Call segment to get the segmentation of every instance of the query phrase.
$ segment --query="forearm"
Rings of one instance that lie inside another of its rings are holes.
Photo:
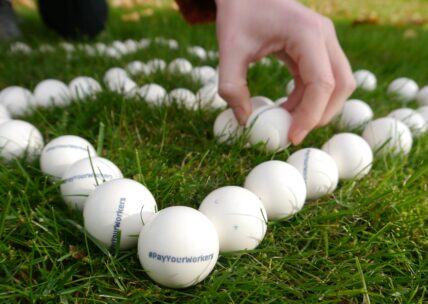
[[[216,4],[214,0],[176,0],[181,12],[186,20],[191,23],[204,23],[211,22],[215,21],[216,15]]]

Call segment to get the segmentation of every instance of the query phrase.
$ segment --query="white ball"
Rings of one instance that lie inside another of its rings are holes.
[[[287,83],[286,90],[286,94],[289,95],[292,93],[295,87],[295,83],[294,79],[292,79]]]
[[[262,58],[258,63],[259,63],[264,66],[271,66],[273,62],[270,58],[266,57]]]
[[[126,66],[126,70],[132,75],[137,75],[141,74],[145,75],[149,75],[152,73],[152,69],[146,64],[140,61],[132,61]]]
[[[150,60],[146,63],[150,68],[151,70],[156,71],[163,71],[166,69],[167,65],[165,61],[161,59],[157,58]]]
[[[326,152],[333,158],[337,165],[339,174],[339,178],[343,180],[360,179],[369,173],[371,169],[373,160],[373,153],[368,143],[360,136],[350,133],[341,133],[335,135],[322,146],[322,150]]]
[[[84,221],[84,226],[88,233],[100,242],[107,248],[115,249],[120,242],[120,249],[128,249],[136,246],[138,241],[139,234],[144,224],[148,222],[157,210],[156,202],[150,191],[143,185],[131,179],[116,179],[107,182],[99,186],[89,195],[85,204],[83,213]]]
[[[396,154],[402,153],[406,155],[410,152],[413,141],[410,129],[400,121],[394,118],[388,117],[377,119],[372,121],[367,124],[363,132],[362,136],[368,143],[372,149],[373,152],[381,155],[389,153]]]
[[[186,59],[182,58],[177,58],[170,62],[168,66],[168,71],[172,74],[190,74],[193,68],[191,63]]]
[[[177,41],[174,39],[168,39],[167,41],[167,45],[170,49],[175,50],[179,48],[179,44],[178,41]]]
[[[97,50],[92,46],[88,44],[84,44],[83,46],[82,44],[82,51],[87,55],[91,57],[93,57],[97,55]]]
[[[424,106],[422,107],[421,107],[417,110],[422,116],[425,120],[425,125],[427,129],[428,127],[428,106]]]
[[[127,55],[129,53],[128,49],[124,43],[120,41],[117,40],[112,42],[111,46],[116,49],[119,53],[123,55]]]
[[[169,93],[169,97],[170,101],[174,101],[178,104],[183,106],[187,109],[191,110],[195,110],[197,107],[197,99],[195,94],[191,91],[187,89],[183,88],[176,88]]]
[[[98,157],[92,158],[85,158],[77,161],[67,168],[62,178],[63,182],[60,188],[62,196],[65,202],[70,208],[75,209],[82,210],[89,194],[99,185],[107,181],[123,177],[123,176],[119,168],[112,162],[104,158]]]
[[[391,117],[399,120],[405,124],[410,130],[411,131],[413,136],[417,137],[425,133],[426,129],[426,122],[424,118],[421,114],[414,110],[409,108],[401,108],[395,110],[388,114],[388,117]]]
[[[138,241],[138,253],[141,264],[148,276],[161,285],[172,288],[185,288],[197,284],[206,278],[213,269],[217,261],[219,252],[219,240],[215,227],[207,217],[197,210],[188,207],[180,206],[176,206],[163,209],[159,212],[147,223],[142,228]]]
[[[39,52],[44,53],[51,53],[55,52],[55,48],[52,45],[48,44],[43,44],[39,45],[39,49],[38,47]]]
[[[252,109],[253,112],[258,109],[265,106],[273,106],[274,104],[274,102],[270,99],[266,97],[262,96],[253,96],[255,97],[251,97]]]
[[[212,51],[207,51],[207,55],[209,59],[214,60],[218,59],[219,57],[219,53],[218,51],[214,51],[210,50]]]
[[[305,148],[297,151],[290,155],[287,162],[297,169],[303,177],[306,184],[306,189],[307,193],[306,198],[308,200],[315,200],[325,195],[333,193],[337,186],[339,175],[338,169],[335,160],[328,154],[321,150],[313,148]]]
[[[58,180],[62,178],[66,170],[77,161],[89,157],[96,157],[96,152],[93,146],[85,139],[81,137],[72,135],[64,135],[56,138],[50,141],[44,148],[41,154],[40,161],[40,167],[42,172],[46,175]]]
[[[14,117],[22,115],[29,112],[30,108],[35,104],[34,98],[31,92],[24,88],[17,86],[8,87],[1,91],[0,96],[0,103],[7,108],[10,114]]]
[[[95,44],[95,48],[100,55],[106,54],[105,53],[107,49],[107,45],[106,44],[101,42],[98,42]]]
[[[266,209],[268,220],[278,220],[283,219],[296,213],[302,209],[306,198],[306,187],[304,179],[298,170],[291,165],[282,161],[272,160],[260,164],[251,170],[245,181],[244,187],[252,192],[260,198]]]
[[[6,107],[2,104],[0,102],[0,124],[6,121],[11,120],[11,116],[9,112]]]
[[[356,82],[357,87],[362,89],[366,91],[373,91],[376,89],[377,85],[377,79],[375,75],[371,72],[367,70],[361,69],[363,70],[358,70],[353,73],[354,78]]]
[[[288,138],[288,134],[292,121],[292,117],[286,110],[281,107],[275,106],[266,106],[257,109],[251,114],[245,126],[249,129],[249,142],[253,145],[265,142],[267,151],[285,150],[290,144]]]
[[[353,99],[354,100],[349,100],[345,102],[341,111],[338,117],[338,121],[337,123],[339,128],[343,130],[355,130],[364,127],[367,123],[373,119],[373,112],[371,108],[368,104],[361,100]]]
[[[253,193],[245,188],[234,186],[226,186],[213,191],[202,201],[199,210],[209,218],[216,228],[218,234],[220,246],[220,252],[231,252],[255,249],[261,242],[266,234],[267,226],[267,217],[265,208],[259,198]]]
[[[142,38],[138,43],[137,41],[139,49],[145,49],[149,47],[151,43],[151,40],[146,38]]]
[[[137,85],[132,79],[128,78],[123,78],[117,81],[113,81],[113,80],[107,83],[107,86],[109,90],[123,95],[127,97],[131,97],[136,95],[138,90],[138,86]]]
[[[40,82],[36,87],[34,91],[34,96],[36,105],[42,107],[48,107],[52,105],[57,106],[65,106],[69,105],[71,99],[70,92],[68,86],[61,81],[53,79],[48,79]]]
[[[127,72],[123,69],[118,67],[114,67],[109,69],[108,69],[104,75],[104,76],[103,80],[106,85],[109,85],[110,82],[120,82],[124,79],[129,78],[129,76]]]
[[[421,106],[428,106],[428,86],[424,86],[418,93],[416,99]]]
[[[232,109],[227,109],[219,114],[216,119],[214,123],[213,133],[219,143],[232,143],[243,134],[243,127],[240,125],[235,116]]]
[[[72,100],[85,99],[89,97],[93,97],[98,93],[102,91],[102,87],[101,86],[96,80],[91,77],[84,76],[80,76],[75,78],[71,81],[69,85],[69,88],[71,95]]]
[[[191,72],[191,76],[193,80],[198,81],[199,81],[204,85],[214,81],[212,79],[216,79],[218,75],[216,70],[210,66],[203,66],[199,67],[195,67]]]
[[[147,84],[142,87],[138,90],[138,94],[148,102],[149,104],[154,105],[160,105],[164,103],[166,101],[167,97],[167,93],[165,89],[161,86],[157,84],[151,83],[153,84]]]
[[[203,109],[214,109],[212,110],[222,109],[226,108],[228,104],[227,103],[223,98],[219,96],[218,92],[217,85],[213,83],[209,84],[208,84],[203,87],[198,91],[196,96],[200,103],[200,107]]]
[[[13,53],[20,53],[28,55],[32,53],[32,49],[28,44],[19,41],[14,43],[10,45],[10,51]]]
[[[138,50],[139,47],[137,42],[135,40],[131,39],[127,39],[124,43],[125,47],[126,47],[129,54],[134,53]]]
[[[26,160],[33,161],[40,155],[44,145],[43,138],[38,129],[31,124],[27,122],[19,120],[9,120],[0,124],[0,154],[1,158],[8,162],[14,159],[25,157]]]
[[[206,60],[208,56],[206,50],[203,48],[199,46],[192,46],[187,49],[189,54],[194,56],[197,57],[202,60]]]
[[[415,99],[419,91],[419,87],[417,83],[413,80],[409,78],[403,77],[394,80],[390,83],[387,90],[388,94],[403,102],[410,102],[410,101]]]
[[[122,55],[116,48],[112,47],[107,47],[104,53],[105,56],[116,59],[120,59],[122,56]]]
[[[75,46],[72,44],[68,42],[63,42],[59,43],[59,46],[65,50],[66,52],[71,53],[75,51]]]

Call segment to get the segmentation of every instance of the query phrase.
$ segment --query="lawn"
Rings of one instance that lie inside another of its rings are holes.
[[[370,174],[361,180],[342,182],[334,194],[306,204],[302,211],[287,221],[269,223],[266,237],[257,249],[234,255],[222,255],[211,275],[200,284],[183,290],[162,288],[149,279],[140,265],[136,249],[109,253],[98,248],[83,232],[81,213],[67,209],[62,201],[57,184],[53,185],[40,171],[38,163],[30,164],[16,162],[9,166],[0,164],[0,192],[3,199],[0,205],[0,302],[97,303],[125,302],[130,303],[157,303],[161,302],[202,303],[427,303],[428,296],[428,135],[416,139],[409,156],[377,158]],[[258,164],[271,159],[286,160],[290,153],[304,147],[319,147],[339,130],[332,125],[312,132],[302,145],[274,154],[245,148],[241,142],[230,146],[217,144],[211,131],[218,111],[189,111],[176,106],[152,108],[138,98],[126,99],[121,95],[104,90],[96,100],[73,104],[68,107],[38,110],[23,119],[32,123],[41,131],[46,142],[60,135],[73,134],[85,137],[102,150],[101,155],[113,161],[125,175],[146,185],[156,199],[159,209],[176,205],[183,205],[197,208],[206,195],[216,188],[228,185],[242,185],[248,172]],[[13,85],[20,85],[32,90],[39,81],[49,78],[57,78],[67,83],[76,76],[89,75],[101,82],[106,69],[115,66],[124,66],[133,60],[145,61],[158,57],[168,62],[177,57],[186,57],[195,65],[209,64],[214,67],[219,63],[214,59],[203,61],[188,54],[186,48],[191,45],[200,45],[209,50],[216,50],[215,27],[211,25],[192,27],[186,24],[175,10],[149,5],[133,9],[141,12],[139,22],[123,22],[123,16],[131,13],[129,8],[112,8],[107,30],[96,41],[105,41],[162,37],[177,39],[180,46],[176,51],[157,44],[119,60],[102,57],[90,57],[81,52],[68,59],[60,48],[49,54],[35,53],[31,55],[10,53],[8,44],[0,44],[0,89]],[[338,36],[354,69],[366,68],[378,75],[379,87],[370,93],[357,90],[352,96],[369,102],[378,118],[402,106],[386,96],[386,87],[392,79],[402,76],[413,78],[422,86],[428,84],[428,32],[423,24],[381,22],[377,24],[352,25],[357,13],[342,13],[340,9],[328,11],[335,17]],[[280,64],[265,65],[257,64],[250,70],[249,81],[252,95],[264,95],[273,99],[283,96],[286,83],[291,77]],[[62,40],[44,28],[33,10],[21,9],[23,40],[34,48],[45,43],[57,44]],[[133,78],[140,85],[156,81],[168,90],[182,86],[196,91],[199,85],[188,78],[157,73],[149,77]],[[415,2],[390,1],[406,13]],[[415,3],[422,13],[428,5]]]

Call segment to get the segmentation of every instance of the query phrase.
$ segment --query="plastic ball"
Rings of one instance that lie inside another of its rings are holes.
[[[63,183],[62,183],[60,188],[61,194],[66,204],[72,209],[83,210],[86,200],[89,195],[96,187],[105,182],[113,179],[124,178],[119,168],[112,162],[104,158],[98,157],[93,158],[84,158],[72,164],[65,172],[62,178]]]
[[[306,199],[309,200],[315,200],[321,197],[332,193],[336,188],[338,183],[339,175],[338,169],[335,160],[328,154],[321,150],[313,148],[306,148],[297,151],[290,155],[287,162],[297,169],[303,177],[306,185],[306,192],[307,190]]]
[[[396,79],[390,83],[387,90],[388,94],[400,101],[403,102],[409,102],[415,99],[419,91],[419,87],[417,83],[413,80],[409,78],[403,77]]]
[[[232,109],[227,109],[219,114],[216,119],[214,124],[213,131],[214,135],[219,143],[232,143],[243,134],[243,127],[240,125],[235,116]]]
[[[82,76],[74,78],[71,82],[70,81],[69,88],[72,100],[84,99],[89,97],[93,97],[98,93],[102,91],[102,88],[100,84],[96,80],[91,77],[83,76]]]
[[[187,109],[191,110],[195,110],[197,107],[197,99],[195,94],[191,91],[187,89],[183,88],[176,88],[169,93],[169,97],[170,101],[174,101],[178,104],[183,106]]]
[[[9,120],[0,124],[0,157],[7,162],[20,158],[24,158],[28,161],[34,161],[40,154],[44,146],[43,137],[37,128],[31,124],[27,122],[19,120]]]
[[[68,86],[61,81],[53,79],[48,79],[40,82],[36,87],[34,91],[34,96],[36,105],[41,107],[58,106],[65,106],[69,105],[71,99],[70,92]]]
[[[220,252],[231,252],[255,249],[261,242],[265,235],[267,227],[267,217],[265,208],[259,198],[253,193],[245,188],[234,186],[227,186],[212,191],[201,203],[199,210],[209,218],[216,228],[218,234],[220,245]]]
[[[384,117],[372,121],[367,124],[363,132],[362,136],[370,146],[375,154],[382,155],[390,153],[394,155],[398,154],[402,154],[406,155],[410,152],[413,142],[411,131],[407,126],[397,119],[389,117]]]
[[[85,228],[89,234],[99,241],[107,248],[115,249],[120,244],[119,249],[128,249],[136,246],[138,241],[139,234],[144,224],[150,220],[157,210],[156,202],[150,191],[143,185],[131,179],[115,179],[104,183],[92,191],[88,197],[85,204],[83,214]]]
[[[201,88],[197,93],[197,99],[198,97],[200,103],[200,107],[203,109],[212,109],[214,110],[226,108],[228,104],[227,103],[223,98],[219,96],[216,84],[208,84]]]
[[[358,70],[353,73],[353,75],[357,85],[357,87],[366,91],[373,91],[376,89],[377,85],[377,79],[375,75],[371,72],[367,70]]]
[[[167,97],[167,93],[165,89],[161,86],[157,84],[153,83],[149,84],[147,84],[142,87],[138,90],[138,94],[146,101],[151,105],[160,105],[164,103],[166,101]]]
[[[40,157],[40,167],[42,172],[46,175],[58,180],[62,178],[66,170],[77,161],[89,157],[96,157],[96,152],[92,144],[82,137],[71,135],[65,135],[52,139],[44,148]]]
[[[421,88],[416,97],[416,99],[421,106],[428,106],[428,86],[423,86],[425,87]]]
[[[368,143],[360,136],[350,133],[341,133],[335,135],[322,146],[322,150],[326,152],[333,158],[337,165],[339,174],[339,178],[343,180],[360,179],[369,173],[371,169],[373,160],[373,153]]]
[[[292,121],[292,116],[283,108],[276,106],[266,106],[257,109],[251,114],[245,126],[249,129],[249,142],[253,145],[261,143],[265,143],[265,148],[269,151],[285,150],[290,144],[288,138],[288,134]]]
[[[338,115],[338,119],[337,123],[339,128],[342,130],[349,130],[347,131],[363,128],[367,123],[373,119],[373,112],[371,108],[368,104],[363,101],[354,99],[355,100],[349,100],[344,103],[341,113]]]
[[[299,171],[291,165],[285,162],[275,160],[262,163],[255,167],[251,171],[246,177],[244,187],[252,192],[259,197],[265,207],[267,214],[268,220],[279,220],[290,216],[301,210],[304,204],[306,197],[306,187],[304,179]]]
[[[195,285],[205,279],[212,271],[217,261],[219,252],[219,240],[215,227],[205,215],[194,209],[182,206],[175,206],[166,208],[157,213],[150,221],[143,226],[138,241],[138,253],[141,264],[148,276],[161,285],[171,288],[184,288]]]
[[[181,58],[177,58],[170,62],[168,66],[168,71],[173,74],[187,74],[191,73],[192,69],[193,69],[192,65],[187,59]]]
[[[426,131],[426,122],[423,116],[418,112],[412,109],[408,108],[401,108],[395,110],[388,114],[388,117],[391,117],[399,120],[405,124],[409,128],[412,133],[413,136],[418,137],[425,133]]]
[[[30,108],[35,105],[34,97],[30,91],[24,88],[17,86],[8,87],[1,91],[0,96],[0,104],[6,107],[10,114],[14,117],[22,115],[29,112]]]

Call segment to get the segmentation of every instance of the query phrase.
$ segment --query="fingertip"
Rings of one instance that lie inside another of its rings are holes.
[[[295,128],[290,129],[289,135],[289,139],[294,146],[301,144],[306,137],[309,132],[309,130],[307,130],[298,126],[294,127]]]
[[[232,107],[234,114],[240,125],[245,125],[251,113],[251,106],[249,107],[244,105],[238,105],[240,106]]]

